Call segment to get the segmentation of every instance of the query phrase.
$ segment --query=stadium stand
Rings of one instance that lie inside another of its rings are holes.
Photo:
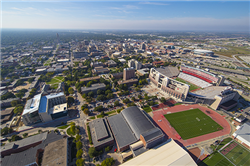
[[[193,84],[202,88],[205,88],[211,86],[213,85],[205,81],[204,80],[190,75],[180,72],[179,76],[177,77],[180,78]]]
[[[218,82],[218,78],[213,74],[204,70],[188,66],[181,66],[181,71],[184,73],[194,76],[203,80],[209,83],[216,83]]]

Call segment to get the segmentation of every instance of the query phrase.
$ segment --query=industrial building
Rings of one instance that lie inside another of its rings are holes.
[[[98,90],[105,90],[106,86],[104,83],[95,83],[97,84],[93,84],[89,87],[81,87],[81,92],[82,94],[91,92],[92,90],[95,94],[97,91]]]
[[[34,124],[41,122],[47,122],[60,117],[67,116],[68,113],[66,100],[65,96],[63,92],[59,92],[61,93],[49,94],[51,95],[42,96],[42,94],[35,95],[33,98],[27,101],[22,114],[22,120],[25,125],[29,125]]]
[[[138,142],[138,141],[144,146],[140,147],[140,148],[139,152],[143,152],[147,149],[159,144],[160,143],[164,140],[164,135],[161,130],[154,125],[144,112],[139,109],[138,107],[134,106],[125,109],[119,114],[109,117],[107,119],[119,151],[123,151],[129,149],[131,144]],[[136,156],[139,153],[135,153]]]
[[[158,70],[162,68],[157,68],[157,69],[153,68],[151,68],[150,71],[149,78],[152,83],[170,96],[170,97],[183,101],[185,100],[188,94],[189,90],[189,85],[175,80],[168,77],[169,76],[164,75],[162,71],[160,70]]]
[[[133,166],[152,165],[160,165],[177,166],[186,165],[191,166],[195,166],[197,165],[190,155],[189,155],[187,151],[186,151],[177,144],[173,139],[170,139],[155,147],[128,161],[120,165],[123,166]]]

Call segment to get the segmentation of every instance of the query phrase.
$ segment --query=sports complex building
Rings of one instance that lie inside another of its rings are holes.
[[[23,111],[21,120],[25,125],[29,125],[34,124],[41,122],[47,122],[60,117],[67,116],[68,112],[66,100],[65,96],[63,92],[59,92],[61,93],[49,94],[51,95],[42,96],[42,94],[35,95],[33,98],[27,101]]]
[[[176,69],[178,70],[168,70],[167,72],[166,68],[151,68],[150,71],[149,78],[152,83],[166,93],[173,98],[183,101],[186,99],[189,89],[189,85],[178,81],[171,78],[169,77],[174,77],[178,76],[179,72],[177,67]]]
[[[116,115],[101,120],[97,119],[89,123],[90,129],[94,147],[104,147],[108,145],[111,145],[115,142],[119,151],[124,151],[130,148],[134,156],[136,156],[161,143],[164,141],[164,135],[160,129],[153,124],[151,120],[147,116],[147,115],[136,106],[132,106],[125,109],[120,113]]]

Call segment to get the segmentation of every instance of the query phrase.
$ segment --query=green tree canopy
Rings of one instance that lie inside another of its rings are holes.
[[[74,93],[74,89],[71,87],[69,87],[68,91],[71,95],[72,94]]]

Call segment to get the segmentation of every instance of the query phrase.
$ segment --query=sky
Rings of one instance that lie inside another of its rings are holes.
[[[242,32],[249,31],[250,24],[249,22],[250,10],[249,1],[179,1],[114,1],[94,0],[90,1],[78,0],[71,1],[63,0],[52,1],[44,0],[32,0],[20,1],[2,0],[1,5],[1,24],[2,28],[43,29],[70,29],[107,30],[111,29],[120,30],[150,30],[199,31],[235,31]]]

